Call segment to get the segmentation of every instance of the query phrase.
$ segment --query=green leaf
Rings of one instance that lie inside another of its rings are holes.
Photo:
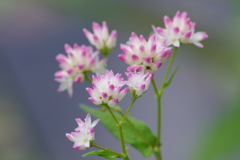
[[[202,142],[201,146],[197,148],[197,152],[196,150],[195,153],[194,157],[189,158],[191,159],[198,160],[209,160],[224,159],[228,159],[230,158],[228,157],[237,152],[239,152],[240,146],[240,102],[235,106],[237,107],[227,106],[232,109],[227,115],[223,115],[219,116],[218,122],[214,124],[212,123],[211,127],[205,131],[206,135],[202,141]]]
[[[97,150],[99,151],[94,151],[86,153],[87,154],[82,155],[82,157],[85,157],[93,155],[97,155],[103,157],[107,159],[110,159],[121,158],[121,157],[117,155],[107,151],[101,150]]]
[[[179,68],[179,65],[174,71],[171,76],[170,78],[166,83],[165,81],[164,88],[168,87],[171,83]]]
[[[130,125],[125,121],[122,125],[125,142],[131,145],[137,150],[145,157],[147,157],[151,156],[152,152],[152,148],[137,132],[133,129],[131,125]],[[119,133],[116,125],[111,116],[108,112],[102,112],[99,110],[94,109],[89,107],[85,105],[80,105],[81,108],[96,118],[100,118],[100,122],[118,139],[119,139]],[[128,118],[134,125],[146,138],[152,145],[156,145],[156,138],[149,128],[145,123],[138,120],[129,116],[128,117]],[[116,113],[115,113],[118,119],[120,120],[122,116],[120,114]]]

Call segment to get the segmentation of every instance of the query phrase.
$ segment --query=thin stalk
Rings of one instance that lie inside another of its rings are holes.
[[[127,110],[124,115],[121,121],[121,125],[127,117],[133,105],[138,97],[134,95],[133,94],[132,99],[127,109]]]
[[[157,96],[156,100],[157,106],[157,121],[158,123],[157,126],[158,124],[157,129],[157,145],[160,146],[161,136],[161,96]]]
[[[101,146],[94,143],[91,143],[91,147],[94,147],[108,152],[119,156],[122,157],[123,157],[123,155],[119,153],[109,149],[110,148],[106,148]]]
[[[158,90],[154,79],[152,77],[152,85],[155,93],[157,109],[157,145],[155,147],[154,154],[157,160],[162,160],[161,151],[161,142],[160,144],[161,138],[161,98],[164,91],[166,82],[167,82],[168,76],[169,73],[173,62],[176,54],[177,48],[178,47],[174,47],[173,50],[171,57],[169,62],[164,76],[163,79],[161,86],[159,90],[158,92]]]
[[[110,113],[112,117],[118,126],[119,122],[115,115],[111,109],[107,104],[106,107]]]
[[[151,80],[151,83],[153,87],[154,91],[156,95],[154,96],[158,96],[159,95],[158,92],[157,86],[153,77]]]
[[[155,94],[157,109],[157,146],[160,146],[161,128],[161,97],[158,92],[158,90],[154,79],[153,77],[151,81]]]
[[[152,78],[152,85],[154,89],[156,101],[157,107],[157,143],[153,150],[156,160],[162,160],[161,151],[160,146],[161,148],[161,142],[160,144],[161,136],[161,104],[160,100],[161,102],[161,97],[158,92],[156,84],[154,78]]]
[[[88,77],[88,72],[84,72],[84,76],[86,80],[90,83],[92,83],[92,79]]]
[[[110,113],[117,125],[119,133],[120,140],[123,154],[123,159],[128,160],[130,160],[126,149],[123,135],[122,128],[122,127],[119,122],[114,113],[108,105],[105,105],[107,109],[108,109]]]
[[[169,73],[173,62],[176,54],[176,52],[178,48],[176,47],[174,47],[173,50],[170,60],[168,64],[168,66],[165,73],[161,86],[159,90],[159,95],[162,95],[164,91],[165,87],[165,84],[167,80],[168,76]]]

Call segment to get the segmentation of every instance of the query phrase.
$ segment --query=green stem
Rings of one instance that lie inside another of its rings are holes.
[[[157,145],[160,146],[161,136],[161,97],[159,96],[158,95],[156,99],[157,105],[157,120],[158,124],[157,129]]]
[[[128,160],[130,160],[126,149],[123,135],[122,128],[121,124],[119,122],[114,113],[108,105],[105,105],[105,106],[109,111],[111,115],[116,123],[119,131],[119,135],[122,149],[123,155],[123,159]]]
[[[154,78],[152,78],[152,85],[154,89],[156,99],[157,109],[157,143],[153,150],[156,160],[162,160],[161,153],[161,148],[160,150],[161,144],[160,142],[161,138],[161,97],[158,92],[156,84]]]
[[[154,153],[156,160],[162,160],[161,152],[157,153]]]
[[[88,77],[88,72],[84,72],[84,76],[86,80],[90,83],[92,83],[92,79]]]
[[[157,107],[157,146],[160,146],[161,128],[161,97],[158,92],[158,90],[154,79],[153,77],[151,81],[155,94],[156,101]]]
[[[119,156],[122,157],[123,157],[123,155],[119,153],[109,149],[110,148],[106,148],[101,146],[94,143],[91,143],[91,147],[95,147],[108,152]]]
[[[126,121],[135,131],[147,144],[153,148],[153,146],[148,140],[141,132],[142,131],[139,131],[137,127],[128,119],[128,118],[127,116]],[[125,114],[120,111],[116,111],[123,116],[125,116],[123,115]]]
[[[168,76],[169,73],[173,62],[176,54],[177,48],[178,47],[174,47],[173,50],[170,60],[168,64],[168,66],[165,73],[161,86],[159,90],[160,91],[158,91],[154,78],[152,78],[152,85],[155,93],[157,108],[157,145],[155,147],[157,148],[154,150],[154,154],[157,160],[162,160],[161,151],[161,142],[160,144],[161,138],[161,98],[164,91],[166,82],[167,82]]]
[[[159,92],[158,91],[157,89],[156,91],[156,85],[153,78],[152,83],[156,96],[157,110],[157,123],[158,121],[157,126],[158,124],[157,129],[157,142],[160,147],[161,133],[161,98],[165,88],[165,83],[167,82],[168,76],[169,73],[173,62],[176,54],[177,48],[178,47],[174,47],[173,50],[170,60],[163,79]]]
[[[154,91],[157,97],[159,95],[158,92],[157,86],[155,82],[154,78],[152,78],[151,81]]]
[[[170,60],[168,64],[168,66],[165,73],[161,86],[159,91],[159,95],[162,95],[164,91],[165,87],[164,87],[167,80],[168,76],[169,73],[173,62],[176,54],[176,52],[178,48],[176,47],[174,47],[173,50]]]
[[[108,105],[105,105],[106,107],[109,111],[112,117],[118,126],[119,123],[118,120],[115,115],[111,109]]]
[[[133,94],[132,99],[127,109],[127,110],[124,115],[120,123],[123,124],[124,121],[128,115],[133,105],[138,97],[135,95],[134,96]]]

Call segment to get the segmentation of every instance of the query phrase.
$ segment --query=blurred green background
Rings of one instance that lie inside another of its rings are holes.
[[[162,17],[166,15],[173,17],[176,11],[187,11],[192,21],[197,23],[197,31],[206,31],[210,37],[203,42],[205,48],[201,49],[193,45],[185,45],[179,49],[174,66],[181,66],[179,71],[163,98],[163,122],[162,135],[163,149],[163,160],[240,160],[240,40],[240,1],[222,0],[114,0],[71,0],[67,1],[53,0],[0,0],[0,145],[0,160],[41,160],[102,159],[98,157],[91,157],[82,158],[81,155],[86,151],[76,151],[72,149],[72,143],[65,138],[64,134],[73,130],[75,126],[74,118],[84,118],[86,114],[77,107],[79,102],[91,105],[87,100],[88,96],[85,91],[86,83],[76,86],[73,99],[68,98],[66,93],[56,93],[58,84],[53,81],[53,73],[59,69],[55,57],[58,53],[63,52],[63,44],[68,43],[89,44],[82,32],[82,27],[91,30],[91,23],[94,21],[98,22],[107,21],[110,30],[114,29],[118,30],[118,45],[109,58],[108,68],[118,72],[124,73],[127,66],[118,60],[117,55],[121,53],[119,49],[119,43],[126,43],[132,31],[148,37],[152,30],[150,25],[163,26]],[[136,105],[131,114],[136,117],[147,122],[151,129],[155,132],[155,108],[146,106],[154,106],[155,102],[150,89]],[[104,146],[111,147],[116,150],[120,148],[117,142],[100,124],[96,130],[98,143]],[[130,147],[129,151],[131,159],[142,159],[139,153]],[[156,80],[160,83],[165,67],[156,73]],[[129,97],[122,104],[122,106],[128,105]],[[148,159],[154,159],[153,155]]]

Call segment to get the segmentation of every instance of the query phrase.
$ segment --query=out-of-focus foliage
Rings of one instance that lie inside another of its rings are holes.
[[[228,157],[236,153],[239,153],[240,147],[240,102],[237,98],[237,102],[231,105],[227,106],[229,110],[228,110],[226,114],[222,115],[219,117],[217,122],[208,122],[211,124],[209,128],[205,132],[205,138],[199,138],[199,140],[201,139],[200,145],[194,153],[196,154],[191,158],[188,160],[217,160],[228,159]]]

